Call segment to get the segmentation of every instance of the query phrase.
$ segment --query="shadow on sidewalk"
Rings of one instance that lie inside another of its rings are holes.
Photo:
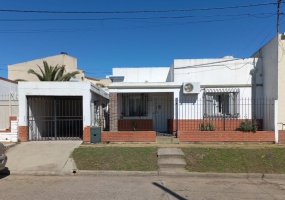
[[[174,197],[180,200],[187,200],[187,199],[179,195],[171,190],[167,188],[162,185],[159,184],[155,182],[152,183],[152,184],[158,187]]]

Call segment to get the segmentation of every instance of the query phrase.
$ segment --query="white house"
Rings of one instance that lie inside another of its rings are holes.
[[[110,101],[110,116],[111,120],[110,125],[110,130],[155,130],[160,133],[172,133],[178,130],[200,130],[202,123],[210,121],[214,123],[213,125],[216,130],[235,130],[241,122],[247,119],[255,119],[259,124],[259,129],[263,129],[273,123],[273,121],[263,121],[263,117],[267,114],[264,108],[258,110],[256,104],[261,102],[252,99],[252,70],[255,69],[258,62],[258,58],[234,58],[230,55],[222,58],[202,59],[175,59],[173,63],[170,67],[148,68],[114,68],[112,76],[109,78],[114,81],[109,85]],[[255,92],[258,97],[263,97],[261,91]]]
[[[102,109],[108,105],[108,94],[99,87],[89,82],[48,82],[19,82],[19,138],[21,141],[38,140],[62,140],[79,139],[90,142],[90,127],[95,125],[95,118],[96,114],[102,115]]]

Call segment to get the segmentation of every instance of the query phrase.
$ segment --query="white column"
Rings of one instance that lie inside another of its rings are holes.
[[[278,100],[275,100],[274,103],[274,123],[275,139],[275,143],[278,144],[279,140],[278,142],[279,137],[278,128]]]

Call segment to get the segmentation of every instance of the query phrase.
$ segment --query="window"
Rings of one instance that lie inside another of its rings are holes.
[[[223,117],[239,118],[238,98],[239,94],[239,90],[237,89],[222,90],[220,89],[213,89],[211,90],[209,89],[205,91],[204,96],[203,109],[204,107],[204,117],[216,117],[214,118]]]
[[[137,93],[133,94],[123,94],[122,97],[123,101],[122,102],[122,116],[136,116],[140,117],[143,116],[147,116],[148,104],[148,95],[146,94],[140,93]]]

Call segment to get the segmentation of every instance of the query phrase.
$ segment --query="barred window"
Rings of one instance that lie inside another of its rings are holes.
[[[216,118],[221,117],[225,117],[238,118],[239,116],[239,106],[238,102],[239,90],[237,89],[227,89],[229,90],[223,89],[215,89],[209,90],[209,89],[205,91],[204,96],[203,109],[204,107],[204,117],[214,117]]]
[[[133,94],[123,94],[122,97],[123,101],[122,102],[123,113],[121,114],[124,116],[137,116],[139,117],[148,115],[147,111],[148,109],[148,94],[139,93],[135,93]]]

